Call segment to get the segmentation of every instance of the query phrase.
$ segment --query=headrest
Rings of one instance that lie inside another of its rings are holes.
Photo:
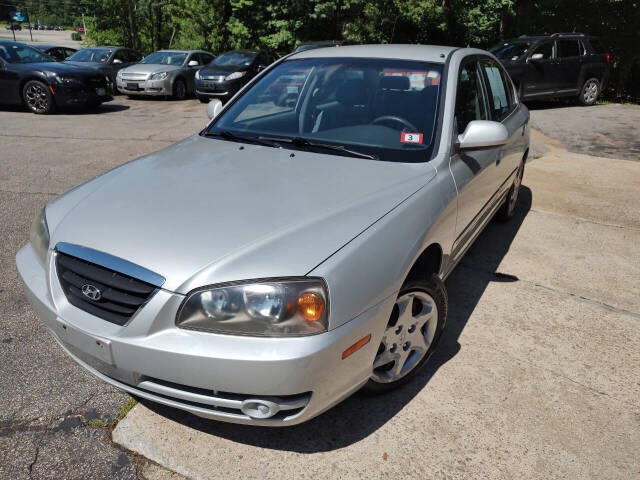
[[[404,76],[383,76],[381,80],[380,87],[384,89],[401,90],[410,90],[410,81],[408,77]]]
[[[366,85],[364,81],[359,79],[350,79],[348,80],[344,80],[337,90],[336,96],[336,100],[345,106],[351,107],[357,105],[365,105],[367,102]]]

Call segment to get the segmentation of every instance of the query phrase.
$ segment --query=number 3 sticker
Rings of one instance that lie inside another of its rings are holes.
[[[421,133],[416,133],[402,132],[401,135],[401,142],[404,143],[422,144],[423,142],[423,134]]]

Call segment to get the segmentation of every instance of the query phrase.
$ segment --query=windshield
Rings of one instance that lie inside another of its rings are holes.
[[[0,57],[10,63],[26,63],[49,62],[55,61],[47,55],[29,46],[20,44],[0,44]]]
[[[531,46],[533,42],[529,41],[516,40],[514,41],[508,41],[495,45],[488,50],[501,60],[510,60],[514,61],[516,60],[526,53]]]
[[[106,63],[108,60],[113,50],[108,49],[92,48],[86,48],[80,50],[67,59],[67,60],[78,62],[85,62]]]
[[[271,141],[282,147],[296,149],[315,149],[309,143],[320,144],[328,152],[327,145],[347,149],[363,157],[368,156],[387,161],[410,162],[421,162],[429,160],[432,148],[442,70],[442,65],[414,61],[353,58],[313,58],[285,61],[269,72],[213,122],[204,134],[230,137],[229,133],[239,137]]]
[[[253,52],[247,52],[235,51],[222,54],[214,59],[211,63],[211,65],[222,66],[235,66],[233,67],[249,66],[255,58],[257,54]]]
[[[187,53],[177,52],[165,52],[159,51],[151,54],[144,58],[140,63],[147,64],[170,65],[176,65],[181,66],[184,62],[187,57]]]

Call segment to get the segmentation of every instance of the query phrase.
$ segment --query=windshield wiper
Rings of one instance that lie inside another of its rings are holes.
[[[230,131],[226,130],[215,132],[207,132],[204,137],[220,137],[226,140],[245,142],[276,148],[281,148],[281,145],[277,141],[264,138],[260,137],[255,137],[238,135]]]
[[[271,141],[281,143],[289,143],[299,147],[307,147],[318,148],[335,151],[354,157],[375,160],[379,158],[377,156],[349,149],[342,145],[335,145],[313,142],[303,137],[295,137],[291,138],[285,137],[279,137],[259,136],[261,140]]]

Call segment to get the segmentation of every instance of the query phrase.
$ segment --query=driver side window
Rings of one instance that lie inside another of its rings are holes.
[[[488,120],[488,114],[485,93],[477,59],[466,59],[461,65],[456,96],[455,119],[458,134],[463,133],[469,123],[474,120]]]

